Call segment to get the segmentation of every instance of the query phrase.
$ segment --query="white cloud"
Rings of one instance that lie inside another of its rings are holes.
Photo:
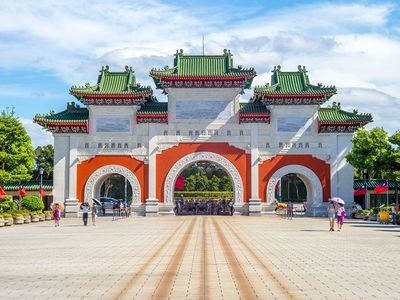
[[[37,124],[33,123],[32,120],[28,119],[22,119],[24,118],[20,119],[20,120],[27,132],[31,139],[31,142],[34,149],[39,146],[47,145],[48,144],[52,144],[53,146],[53,137],[51,133],[47,131],[45,131],[42,127]]]
[[[151,67],[160,67],[173,64],[173,55],[178,47],[185,49],[185,53],[201,53],[201,34],[206,33],[206,54],[222,53],[222,49],[231,48],[236,63],[249,67],[255,67],[259,75],[253,82],[260,85],[270,80],[270,71],[274,65],[281,64],[284,70],[296,70],[298,64],[306,65],[313,83],[321,82],[347,88],[356,88],[352,94],[341,94],[333,98],[345,96],[356,104],[367,103],[374,106],[373,97],[395,105],[395,99],[400,97],[400,86],[398,82],[400,43],[398,28],[390,27],[389,21],[395,4],[345,3],[327,3],[293,6],[283,9],[261,12],[256,18],[232,20],[231,9],[207,11],[196,6],[180,7],[156,1],[133,2],[129,1],[55,1],[45,0],[41,1],[0,1],[0,54],[2,58],[0,68],[27,67],[42,70],[51,70],[69,84],[95,83],[101,65],[109,64],[112,69],[120,69],[125,65],[132,65],[136,71],[137,80],[146,85],[153,84],[148,74]],[[396,126],[394,110],[382,108],[392,122],[385,122],[389,126]],[[366,89],[377,90],[377,94],[365,93]],[[378,91],[396,96],[381,97]],[[251,93],[247,92],[245,96],[249,98]]]
[[[398,116],[400,116],[400,98],[396,98],[380,91],[374,89],[360,88],[338,88],[338,95],[334,96],[329,103],[334,101],[341,102],[341,106],[344,110],[351,111],[355,108],[360,113],[371,113],[374,121],[367,126],[367,128],[378,127],[382,127],[391,134],[392,134],[396,131],[400,130],[400,120]]]

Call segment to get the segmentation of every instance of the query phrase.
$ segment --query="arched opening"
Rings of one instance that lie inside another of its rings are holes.
[[[275,199],[277,199],[281,202],[303,203],[307,201],[307,188],[305,184],[300,175],[294,173],[290,173],[281,177],[279,181],[276,183],[275,190]]]
[[[174,212],[178,215],[229,215],[233,214],[234,195],[232,179],[225,169],[218,164],[208,161],[198,161],[185,167],[179,174],[175,182],[174,191]]]
[[[299,194],[300,200],[305,194],[306,198],[305,203],[307,208],[320,206],[323,200],[322,184],[320,180],[316,174],[310,169],[304,166],[300,165],[287,165],[277,170],[270,178],[267,185],[266,195],[267,203],[265,204],[275,206],[274,202],[276,198],[279,181],[287,175],[289,175],[287,178],[291,180],[297,180],[295,181],[301,180],[305,187],[305,193]],[[294,193],[298,193],[295,190]],[[291,191],[289,191],[290,196]],[[293,177],[296,176],[297,178]]]
[[[102,204],[101,210],[103,215],[110,213],[113,208],[121,207],[128,208],[132,207],[132,187],[127,178],[119,174],[114,173],[104,176],[99,182],[96,188],[100,190],[94,193],[99,195],[98,199]]]
[[[196,162],[205,161],[216,164],[224,170],[231,178],[233,187],[233,201],[236,213],[240,213],[245,214],[244,205],[244,196],[243,181],[239,172],[233,164],[227,159],[221,155],[211,152],[195,152],[185,156],[176,162],[172,167],[166,177],[164,184],[163,205],[160,209],[166,211],[172,212],[174,205],[174,193],[175,185],[179,175],[181,174],[184,169]]]
[[[116,165],[106,165],[94,171],[87,181],[85,187],[85,200],[91,203],[93,198],[100,199],[106,195],[113,200],[107,202],[108,207],[112,207],[114,203],[109,203],[119,199],[124,204],[128,205],[129,204],[133,211],[141,213],[139,209],[141,202],[141,194],[139,182],[134,174],[128,169],[122,166]],[[126,203],[125,200],[125,184],[126,186]]]

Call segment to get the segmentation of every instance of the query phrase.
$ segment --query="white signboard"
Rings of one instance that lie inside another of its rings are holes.
[[[232,101],[177,101],[176,104],[176,120],[181,119],[186,120],[190,119],[213,120],[227,120],[232,117],[233,111],[233,105]]]
[[[96,131],[99,132],[130,132],[130,119],[128,118],[109,118],[103,117],[101,118],[97,118],[96,121]]]
[[[305,117],[288,117],[286,118],[278,118],[277,121],[277,131],[280,132],[297,132],[301,130],[307,131],[311,130],[310,129],[311,120],[309,118]]]

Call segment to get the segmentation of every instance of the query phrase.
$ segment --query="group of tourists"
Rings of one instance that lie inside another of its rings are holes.
[[[174,211],[175,215],[234,215],[234,205],[233,201],[219,200],[220,201],[210,200],[192,201],[184,200],[182,196],[181,198],[175,201]]]
[[[341,203],[337,203],[335,204],[332,200],[329,204],[327,209],[330,226],[330,231],[334,231],[335,217],[337,221],[337,227],[338,227],[337,231],[341,231],[344,223],[344,219],[346,215],[346,212],[343,204]]]

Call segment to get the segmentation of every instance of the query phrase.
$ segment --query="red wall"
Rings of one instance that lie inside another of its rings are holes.
[[[84,196],[84,191],[85,185],[90,176],[94,172],[99,168],[104,166],[113,164],[118,165],[125,167],[134,173],[140,185],[141,191],[141,201],[144,202],[147,197],[148,193],[147,189],[148,189],[147,181],[148,173],[148,165],[146,165],[141,161],[133,158],[129,156],[97,156],[93,158],[85,161],[77,165],[77,197],[81,203],[83,202]]]
[[[156,196],[161,203],[163,200],[164,184],[169,171],[178,160],[189,154],[196,152],[212,152],[221,155],[232,163],[238,171],[243,180],[244,194],[244,201],[247,201],[250,196],[251,180],[251,164],[250,154],[246,154],[245,151],[229,145],[228,143],[180,143],[179,145],[166,150],[157,155],[156,171],[157,175],[156,182]]]
[[[269,160],[264,161],[263,163],[259,165],[259,176],[260,180],[259,189],[259,195],[262,200],[262,202],[266,202],[266,193],[267,185],[272,175],[279,169],[285,166],[294,164],[301,165],[310,169],[317,175],[320,180],[322,186],[323,192],[323,201],[326,202],[331,195],[330,174],[330,165],[324,161],[316,158],[310,155],[277,155],[277,156]]]

